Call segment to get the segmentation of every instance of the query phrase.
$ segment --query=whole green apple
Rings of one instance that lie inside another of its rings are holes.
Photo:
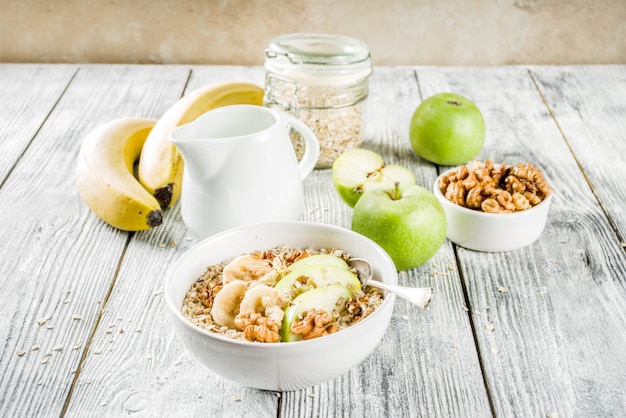
[[[417,185],[401,185],[396,183],[395,188],[384,190],[378,189],[365,192],[358,201],[353,209],[352,226],[353,230],[371,239],[382,247],[389,254],[399,272],[420,266],[430,259],[438,250],[445,240],[447,229],[446,217],[442,206],[433,193]]]
[[[332,168],[333,183],[339,195],[350,207],[354,206],[364,191],[380,188],[392,188],[395,181],[402,183],[415,184],[417,179],[411,170],[396,164],[386,164],[381,156],[373,151],[361,148],[356,148],[343,152],[334,162]]]
[[[452,93],[439,93],[424,100],[415,110],[411,120],[409,133],[411,144],[415,152],[423,158],[431,162],[444,166],[461,165],[474,158],[482,149],[485,137],[485,124],[481,111],[473,102],[462,96]]]

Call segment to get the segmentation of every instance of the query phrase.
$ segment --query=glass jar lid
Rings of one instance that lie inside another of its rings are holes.
[[[307,84],[322,85],[335,85],[348,84],[367,77],[371,74],[372,66],[369,48],[364,42],[354,38],[337,35],[305,33],[296,33],[279,36],[273,39],[265,51],[266,58],[265,67],[268,71],[283,77]]]

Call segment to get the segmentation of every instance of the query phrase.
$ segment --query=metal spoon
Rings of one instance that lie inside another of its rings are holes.
[[[432,298],[433,291],[432,287],[425,288],[405,287],[406,286],[391,285],[372,279],[373,273],[371,265],[367,260],[356,258],[350,258],[347,263],[356,270],[360,282],[363,288],[368,285],[391,292],[407,300],[417,306],[423,309],[426,309]]]

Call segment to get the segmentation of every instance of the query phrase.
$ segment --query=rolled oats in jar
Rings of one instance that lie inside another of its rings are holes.
[[[359,147],[363,141],[362,134],[362,108],[369,91],[369,80],[372,70],[372,65],[368,46],[358,39],[336,35],[299,33],[284,35],[274,38],[266,49],[265,69],[266,73],[264,106],[282,110],[292,114],[308,125],[316,135],[320,143],[320,155],[316,168],[330,168],[335,159],[345,150]],[[304,150],[304,143],[297,133],[292,131],[292,139],[297,156],[300,160]]]

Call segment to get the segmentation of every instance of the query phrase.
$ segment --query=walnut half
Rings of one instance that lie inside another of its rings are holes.
[[[280,342],[279,328],[277,323],[272,319],[265,317],[261,314],[253,311],[246,311],[238,314],[235,319],[235,324],[239,329],[243,330],[244,337],[249,341],[268,342]]]
[[[290,330],[293,334],[300,334],[303,340],[306,340],[316,338],[333,333],[338,331],[338,328],[336,324],[332,323],[332,319],[326,310],[318,310],[312,309],[305,313],[302,319],[297,320],[292,323]]]

